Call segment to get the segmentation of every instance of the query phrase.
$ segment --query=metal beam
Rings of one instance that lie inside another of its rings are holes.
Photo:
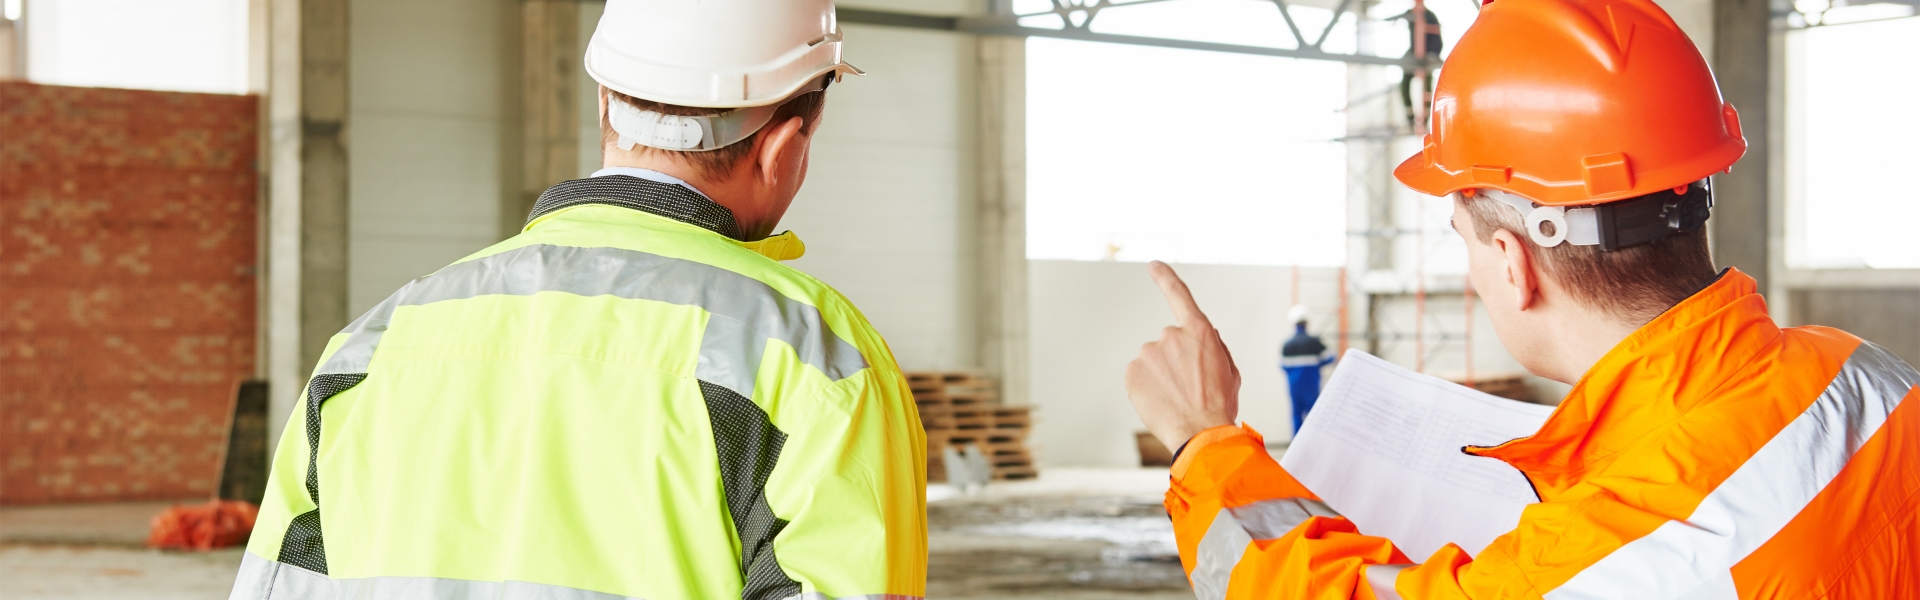
[[[934,16],[867,9],[840,8],[837,13],[839,22],[897,27],[949,31],[982,35],[1055,38],[1082,41],[1206,51],[1349,63],[1417,68],[1421,65],[1417,59],[1327,52],[1312,47],[1282,48],[1103,33],[1095,32],[1085,28],[1066,28],[1058,29],[1024,26],[1006,16],[979,18]],[[1437,68],[1441,61],[1431,60],[1428,68]]]

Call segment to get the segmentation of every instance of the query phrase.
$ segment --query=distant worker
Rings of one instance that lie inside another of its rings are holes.
[[[1333,362],[1335,357],[1322,341],[1307,331],[1309,315],[1308,309],[1304,306],[1295,306],[1290,310],[1289,319],[1295,326],[1294,334],[1282,344],[1280,365],[1289,382],[1289,396],[1292,407],[1294,432],[1299,432],[1308,413],[1316,402],[1321,390],[1322,369]]]
[[[236,599],[739,599],[916,598],[925,595],[925,441],[911,392],[881,337],[844,296],[778,261],[800,257],[804,247],[791,233],[771,235],[802,185],[829,84],[858,71],[845,63],[830,0],[611,0],[587,46],[584,67],[598,84],[604,168],[589,178],[558,183],[537,199],[522,233],[402,287],[331,340],[276,451],[268,491],[231,596]]]
[[[1388,18],[1387,21],[1402,20],[1407,21],[1409,46],[1402,61],[1412,61],[1425,57],[1438,58],[1443,48],[1440,21],[1433,11],[1422,6]],[[1416,70],[1402,66],[1403,76],[1398,89],[1403,105],[1409,130],[1415,127],[1417,113],[1412,96],[1412,83],[1416,77]],[[1434,71],[1430,69],[1424,81],[1424,93],[1431,94],[1433,90]],[[1421,29],[1425,31],[1425,45],[1420,45]],[[1418,23],[1424,23],[1424,29]]]
[[[1920,371],[1872,343],[1833,328],[1776,326],[1751,276],[1713,265],[1704,228],[1714,199],[1707,178],[1732,166],[1747,148],[1735,110],[1722,100],[1705,60],[1669,16],[1650,0],[1501,0],[1487,5],[1455,51],[1438,88],[1433,136],[1394,172],[1399,181],[1422,194],[1454,197],[1453,225],[1466,244],[1469,276],[1503,345],[1529,371],[1574,387],[1535,435],[1515,440],[1489,439],[1462,452],[1501,460],[1528,478],[1538,497],[1512,529],[1474,556],[1449,543],[1429,556],[1408,556],[1390,539],[1366,534],[1277,464],[1253,429],[1236,427],[1238,378],[1224,344],[1177,275],[1162,263],[1149,267],[1178,319],[1126,369],[1129,397],[1151,433],[1178,452],[1166,500],[1181,557],[1199,598],[1443,599],[1920,598]],[[1765,236],[1726,224],[1718,236]]]

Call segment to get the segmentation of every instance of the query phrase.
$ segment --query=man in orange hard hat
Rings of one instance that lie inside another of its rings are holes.
[[[1749,277],[1733,269],[1715,271],[1703,231],[1713,199],[1706,177],[1730,167],[1746,149],[1734,108],[1724,103],[1702,57],[1671,19],[1649,0],[1503,0],[1486,6],[1446,65],[1423,150],[1396,169],[1397,179],[1422,193],[1455,197],[1454,225],[1468,246],[1470,276],[1504,345],[1530,371],[1575,387],[1535,436],[1463,450],[1507,462],[1528,477],[1539,497],[1514,528],[1474,556],[1451,544],[1426,557],[1408,557],[1390,540],[1359,531],[1274,462],[1253,430],[1234,426],[1239,378],[1226,349],[1177,276],[1162,263],[1151,270],[1179,319],[1126,370],[1129,396],[1151,432],[1177,452],[1167,502],[1184,564],[1199,598],[1920,598],[1920,372],[1879,347],[1841,331],[1818,327],[1778,328]]]

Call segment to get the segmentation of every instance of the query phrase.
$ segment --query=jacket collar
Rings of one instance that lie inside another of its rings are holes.
[[[530,228],[543,218],[572,207],[597,204],[625,208],[671,219],[719,234],[745,249],[777,261],[787,261],[803,257],[806,246],[791,230],[751,242],[745,239],[730,210],[684,184],[625,174],[599,175],[591,178],[561,182],[544,192],[536,202],[525,227]]]
[[[731,211],[696,191],[682,185],[621,174],[564,181],[545,191],[536,202],[528,218],[528,225],[546,215],[565,208],[588,204],[610,205],[646,212],[703,228],[740,242],[746,241]]]
[[[1500,458],[1527,474],[1544,499],[1572,486],[1586,473],[1602,468],[1639,440],[1679,419],[1740,373],[1750,363],[1779,342],[1782,332],[1769,317],[1763,297],[1756,293],[1756,280],[1731,268],[1720,279],[1632,333],[1595,364],[1574,387],[1537,434],[1491,447],[1467,447],[1468,454]]]

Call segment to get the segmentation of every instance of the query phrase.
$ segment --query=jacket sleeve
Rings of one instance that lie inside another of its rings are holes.
[[[801,400],[776,409],[789,425],[779,465],[766,484],[773,515],[784,520],[772,544],[781,572],[801,587],[799,593],[819,593],[829,597],[924,597],[927,545],[925,498],[926,480],[926,440],[910,390],[898,369],[873,367],[827,386],[813,402]]]
[[[1181,558],[1198,598],[1203,600],[1273,598],[1328,600],[1392,598],[1481,599],[1538,597],[1522,579],[1508,572],[1512,563],[1497,556],[1508,548],[1499,542],[1482,552],[1482,565],[1456,546],[1448,545],[1417,566],[1386,538],[1360,534],[1351,522],[1335,513],[1270,457],[1260,434],[1247,427],[1223,426],[1205,431],[1191,440],[1175,463],[1165,503],[1174,526]]]

